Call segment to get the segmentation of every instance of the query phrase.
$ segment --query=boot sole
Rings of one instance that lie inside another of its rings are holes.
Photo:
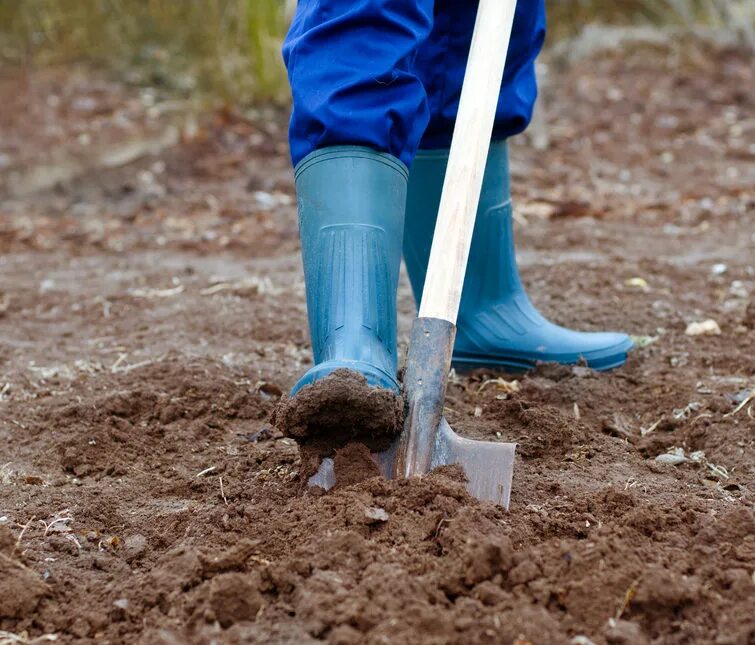
[[[623,366],[628,358],[628,353],[634,346],[633,342],[625,350],[591,360],[581,357],[576,360],[570,361],[531,359],[516,357],[463,356],[454,356],[452,360],[452,366],[459,374],[467,373],[476,369],[495,369],[517,373],[522,373],[532,370],[539,364],[551,362],[566,365],[576,365],[580,363],[580,358],[584,360],[589,368],[599,372],[607,371]]]

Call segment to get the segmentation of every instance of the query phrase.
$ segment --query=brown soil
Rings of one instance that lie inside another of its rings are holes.
[[[623,368],[610,373],[546,366],[518,379],[482,372],[451,380],[445,415],[456,431],[478,438],[519,442],[510,512],[471,500],[454,468],[410,481],[387,481],[369,472],[362,448],[350,446],[335,460],[348,483],[329,493],[302,489],[303,464],[296,444],[269,423],[276,404],[310,363],[291,176],[285,155],[283,115],[214,115],[202,120],[200,129],[159,154],[70,176],[55,188],[18,197],[48,144],[41,132],[67,127],[69,112],[44,110],[48,96],[67,86],[86,94],[86,81],[66,84],[65,69],[0,84],[3,109],[28,112],[23,141],[0,130],[0,151],[9,158],[17,193],[0,195],[0,625],[0,641],[56,635],[58,642],[155,643],[689,643],[746,644],[755,642],[755,402],[755,336],[752,332],[753,246],[753,78],[750,54],[710,49],[691,53],[674,48],[610,53],[560,69],[545,92],[552,145],[546,153],[515,142],[512,157],[521,265],[532,299],[559,323],[590,329],[619,328],[647,338]],[[97,83],[87,107],[133,100],[128,89]],[[413,312],[409,286],[402,279],[400,337],[405,344]],[[686,325],[712,317],[722,333],[688,337]],[[679,448],[688,460],[673,466],[655,458]],[[20,113],[0,120],[2,124],[25,122]]]

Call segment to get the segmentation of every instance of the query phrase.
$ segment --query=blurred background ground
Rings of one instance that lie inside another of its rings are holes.
[[[188,0],[184,2],[153,0],[27,0],[0,2],[0,58],[7,63],[29,67],[85,61],[108,70],[132,85],[157,87],[196,100],[229,101],[237,105],[272,100],[285,102],[288,93],[279,51],[286,28],[295,7],[295,0]],[[745,0],[624,0],[608,3],[591,0],[548,1],[550,44],[581,33],[587,25],[658,26],[674,29],[715,31],[753,45],[753,4]]]
[[[48,188],[82,174],[91,167],[116,166],[199,134],[196,117],[214,111],[238,114],[260,126],[271,121],[271,108],[285,114],[289,94],[279,49],[295,5],[294,0],[189,0],[185,2],[126,0],[6,0],[0,3],[0,65],[4,104],[0,116],[0,189],[13,196]],[[705,47],[685,46],[692,40],[748,49],[755,45],[755,8],[749,0],[625,0],[615,3],[572,0],[549,3],[549,37],[539,69],[542,86],[546,92],[551,73],[593,53],[639,42],[648,46],[674,49],[678,62],[704,54]],[[545,145],[549,137],[539,113],[532,130],[535,145]],[[266,110],[265,118],[258,118],[259,108]],[[548,109],[544,99],[540,113]]]
[[[0,642],[327,642],[686,643],[747,644],[754,641],[755,407],[755,266],[755,119],[751,2],[551,2],[551,37],[541,63],[542,101],[534,128],[511,144],[516,227],[525,283],[540,309],[560,323],[587,329],[624,329],[640,344],[625,367],[609,374],[546,366],[526,376],[480,373],[454,378],[446,411],[455,429],[479,438],[520,442],[511,513],[474,503],[453,480],[442,476],[400,485],[371,480],[325,496],[301,493],[297,447],[269,427],[269,412],[310,362],[292,177],[286,143],[287,95],[278,54],[287,8],[272,2],[0,1],[0,580]],[[401,278],[400,337],[403,345],[414,310],[407,282]],[[711,320],[702,335],[689,325]],[[376,507],[390,519],[374,521]]]

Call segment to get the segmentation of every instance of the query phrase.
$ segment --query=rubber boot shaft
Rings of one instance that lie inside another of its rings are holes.
[[[529,369],[539,362],[554,362],[573,364],[583,361],[597,370],[608,369],[623,364],[633,344],[626,334],[607,332],[590,333],[573,331],[554,324],[545,319],[530,302],[520,280],[515,254],[507,145],[505,141],[491,143],[486,167],[459,312],[453,362],[456,368],[496,367],[519,371]],[[420,151],[412,165],[408,192],[404,252],[410,280],[417,300],[421,296],[448,158],[448,150]]]
[[[397,391],[396,298],[400,264],[408,171],[402,163],[392,156],[360,147],[340,146],[319,150],[306,157],[297,167],[295,172],[303,263],[311,340],[315,364],[294,387],[293,392],[341,367],[364,373],[369,384]]]

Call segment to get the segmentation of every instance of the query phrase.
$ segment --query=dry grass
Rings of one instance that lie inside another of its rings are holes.
[[[207,96],[237,104],[258,101],[287,101],[288,91],[279,50],[295,0],[92,0],[0,0],[0,62],[31,65],[85,61],[102,66],[139,85],[148,85],[195,96]],[[620,0],[610,3],[599,0],[548,0],[550,43],[573,35],[590,23],[631,24],[666,23],[685,25],[703,23],[733,30],[746,30],[751,38],[755,9],[751,0]]]
[[[184,93],[202,92],[232,102],[249,102],[256,99],[281,101],[286,99],[287,91],[279,52],[286,24],[284,0],[84,0],[24,0],[20,2],[0,0],[0,60],[23,65],[41,65],[84,61],[108,68],[139,85],[150,85]]]
[[[665,24],[689,26],[702,24],[734,30],[745,28],[751,29],[755,20],[755,7],[750,0],[622,0],[614,2],[606,2],[602,0],[549,0],[548,5],[550,34],[556,40],[562,37],[573,35],[585,25],[592,23],[627,25],[650,24],[660,25]]]

